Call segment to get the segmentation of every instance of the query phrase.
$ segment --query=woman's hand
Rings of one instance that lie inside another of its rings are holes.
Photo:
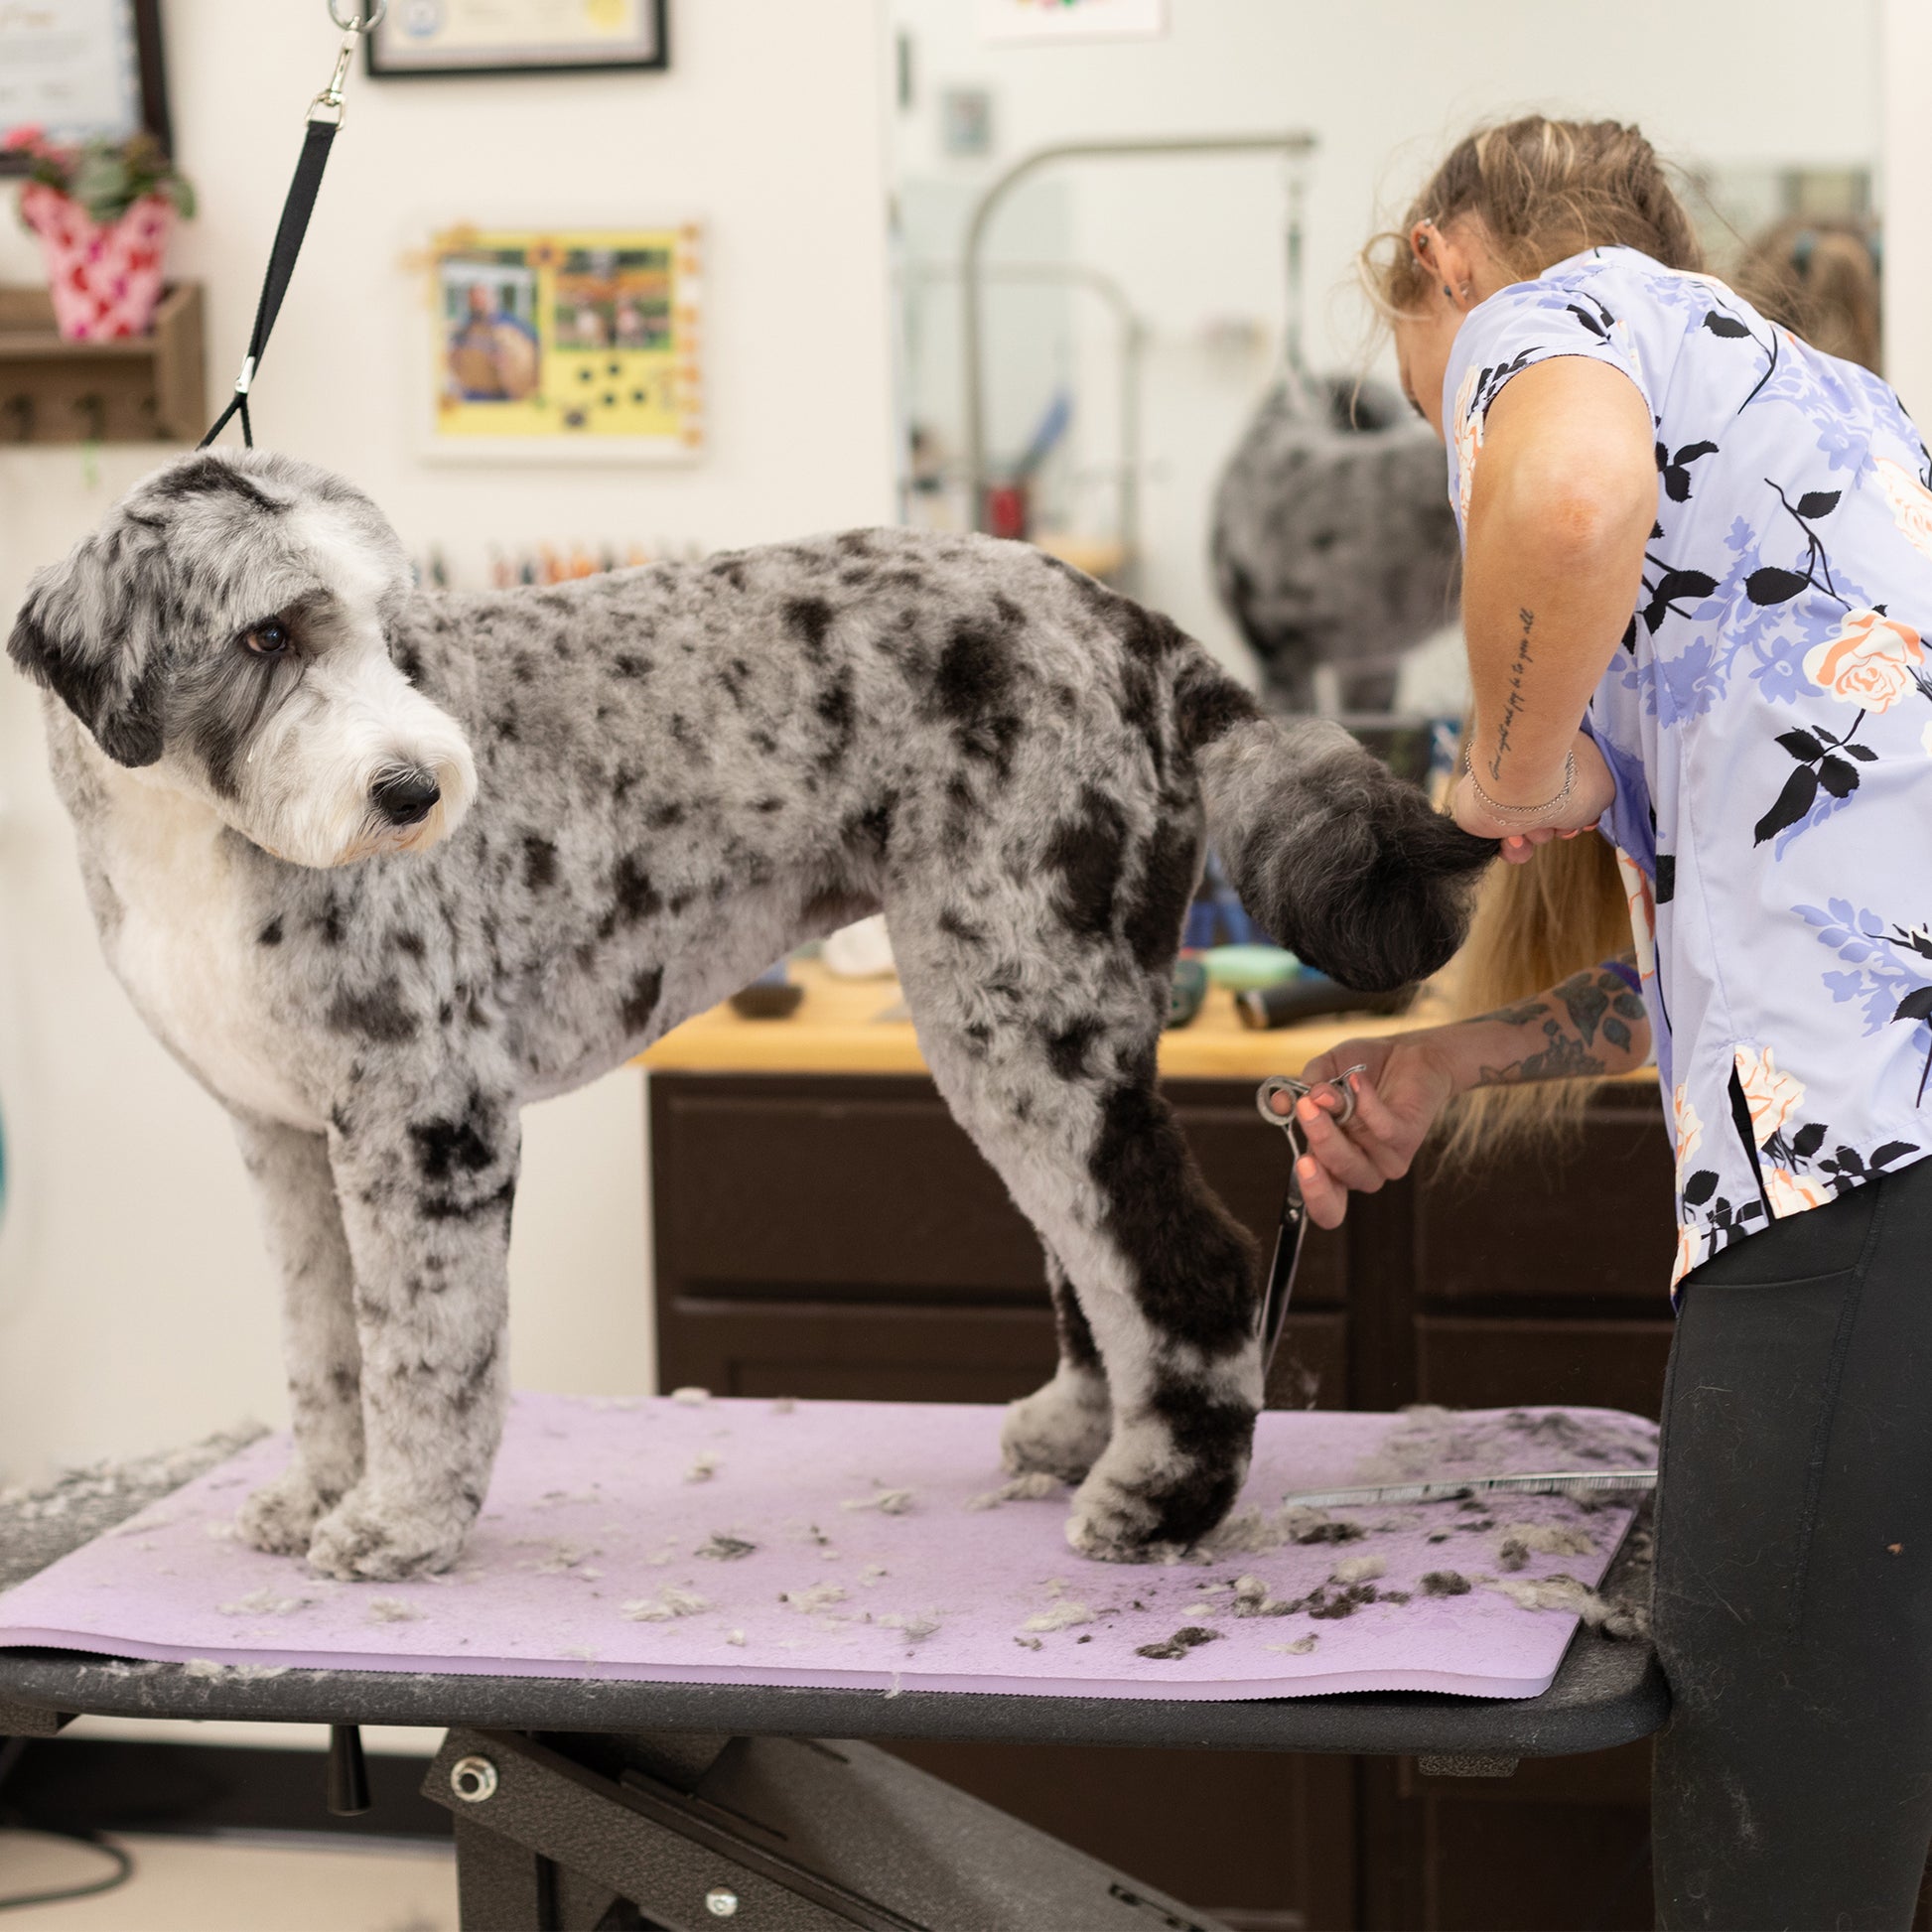
[[[1527,822],[1520,818],[1500,819],[1482,806],[1469,773],[1464,772],[1451,794],[1450,809],[1455,822],[1466,832],[1502,841],[1502,855],[1509,863],[1524,864],[1538,846],[1557,838],[1568,839],[1594,825],[1615,798],[1615,783],[1594,740],[1580,731],[1572,749],[1576,763],[1576,780],[1568,799],[1545,819]],[[1561,774],[1551,786],[1552,792],[1561,791]]]
[[[1310,1215],[1320,1227],[1333,1228],[1344,1219],[1349,1191],[1372,1192],[1406,1173],[1421,1143],[1454,1092],[1456,1081],[1449,1060],[1435,1049],[1434,1029],[1406,1035],[1349,1040],[1311,1061],[1301,1077],[1311,1084],[1339,1079],[1345,1067],[1361,1066],[1364,1070],[1346,1075],[1356,1106],[1345,1126],[1335,1120],[1342,1103],[1331,1085],[1300,1099],[1294,1114],[1309,1151],[1297,1163],[1297,1174]],[[1271,1104],[1286,1117],[1290,1097],[1278,1093]]]

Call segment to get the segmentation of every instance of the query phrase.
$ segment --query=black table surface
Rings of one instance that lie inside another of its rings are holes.
[[[0,1647],[0,1733],[50,1733],[63,1715],[601,1731],[678,1731],[1340,1752],[1551,1756],[1604,1749],[1643,1738],[1668,1718],[1669,1695],[1651,1645],[1579,1628],[1548,1691],[1528,1700],[1482,1699],[1433,1693],[1347,1693],[1304,1698],[1215,1702],[794,1688],[396,1671],[225,1668],[129,1662],[68,1651]],[[0,1588],[9,1588],[233,1452],[245,1439],[230,1436],[148,1463],[74,1473],[36,1497],[0,1496]],[[1611,1593],[1638,1560],[1627,1544],[1604,1583]]]

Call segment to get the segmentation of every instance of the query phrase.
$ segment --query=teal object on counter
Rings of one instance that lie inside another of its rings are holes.
[[[1304,969],[1294,953],[1276,946],[1256,944],[1211,947],[1201,955],[1209,984],[1236,992],[1275,986],[1300,977]]]
[[[1184,955],[1175,961],[1171,989],[1169,1014],[1166,1026],[1171,1029],[1185,1027],[1196,1018],[1204,1001],[1208,983],[1207,973],[1198,958]]]

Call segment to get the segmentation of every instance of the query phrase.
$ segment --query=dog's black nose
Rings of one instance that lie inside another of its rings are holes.
[[[382,778],[371,786],[370,797],[375,808],[395,826],[413,825],[424,819],[439,801],[441,789],[436,778],[430,771],[417,769],[396,772]]]

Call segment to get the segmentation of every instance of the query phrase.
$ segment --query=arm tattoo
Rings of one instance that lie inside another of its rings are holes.
[[[1484,1018],[1502,1025],[1528,1029],[1540,1025],[1542,1045],[1512,1060],[1480,1068],[1478,1085],[1499,1085],[1574,1077],[1598,1077],[1610,1070],[1606,1052],[1632,1059],[1638,1050],[1636,1030],[1647,1022],[1643,1003],[1619,975],[1600,966],[1576,974],[1546,994],[1493,1012]]]
[[[1525,608],[1518,611],[1522,629],[1516,656],[1511,665],[1508,678],[1509,688],[1495,753],[1488,764],[1493,781],[1501,783],[1503,758],[1510,745],[1513,724],[1524,705],[1522,686],[1525,672],[1532,661],[1530,638],[1535,619],[1534,613]]]

